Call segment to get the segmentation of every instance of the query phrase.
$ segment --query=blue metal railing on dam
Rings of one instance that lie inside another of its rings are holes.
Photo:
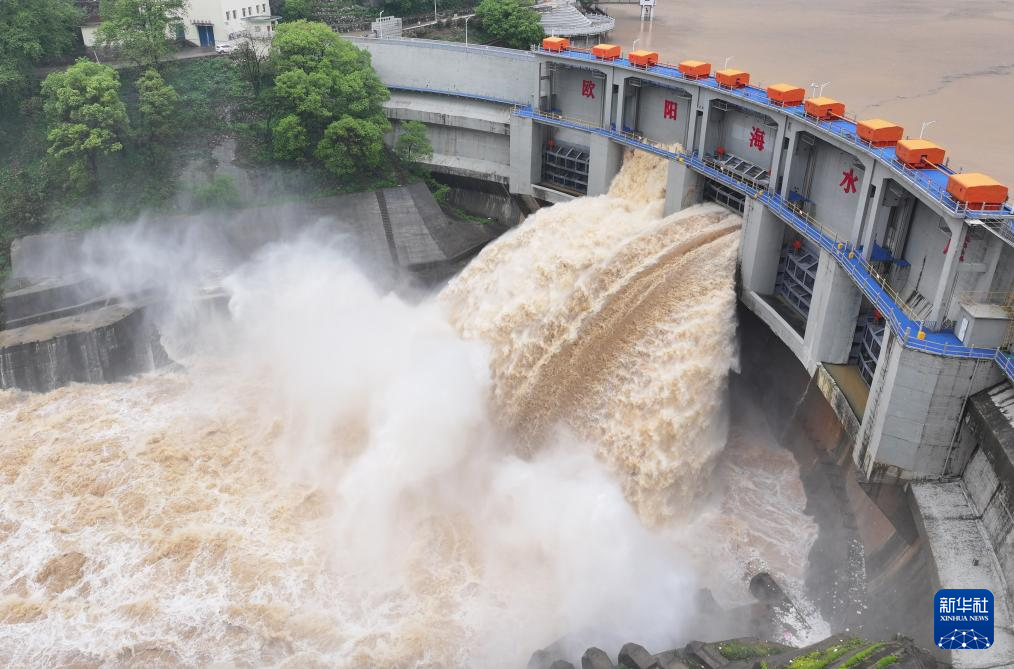
[[[684,76],[675,65],[661,63],[657,65],[644,67],[631,64],[627,58],[605,61],[597,58],[589,51],[571,49],[561,52],[549,51],[535,46],[533,51],[555,57],[616,67],[643,74],[648,73],[698,86],[717,90],[732,97],[739,98],[777,113],[785,115],[840,138],[888,167],[905,181],[911,184],[952,214],[974,219],[993,219],[1014,217],[1014,207],[1005,204],[1000,211],[980,211],[972,209],[954,199],[946,190],[948,177],[955,172],[946,166],[939,166],[935,169],[914,170],[897,160],[893,147],[877,147],[858,136],[855,119],[845,117],[825,122],[806,114],[802,105],[787,107],[772,104],[768,99],[766,89],[750,85],[740,88],[729,88],[721,86],[714,77],[695,79]]]
[[[793,207],[775,192],[758,188],[734,174],[723,171],[706,163],[695,154],[681,153],[631,133],[606,129],[581,121],[546,112],[536,111],[526,105],[513,108],[516,115],[546,123],[601,135],[630,147],[645,151],[676,161],[761,203],[786,224],[830,254],[849,275],[869,301],[879,309],[895,334],[906,348],[941,356],[995,361],[1010,380],[1014,383],[1014,355],[998,349],[967,347],[950,331],[933,332],[924,329],[921,322],[912,315],[905,303],[855,250],[849,241],[839,238],[834,231],[824,227],[804,213]]]

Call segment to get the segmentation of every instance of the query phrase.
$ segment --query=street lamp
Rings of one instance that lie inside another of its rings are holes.
[[[473,15],[475,14],[468,16],[465,18],[464,26],[465,30],[465,43],[467,46],[468,42],[468,21],[475,16]]]
[[[632,44],[631,51],[635,51],[637,45],[640,40],[640,38],[638,38],[634,40]]]
[[[723,69],[727,69],[730,62],[733,58],[732,56],[728,56],[725,60],[724,62]]]
[[[931,120],[923,123],[922,124],[919,136],[919,139],[922,139],[925,131],[928,127],[936,122],[935,120]]]

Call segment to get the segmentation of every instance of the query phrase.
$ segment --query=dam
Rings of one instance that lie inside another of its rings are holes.
[[[201,666],[224,656],[237,664],[297,666],[521,666],[532,653],[563,647],[571,658],[593,641],[614,652],[632,638],[658,649],[680,637],[751,633],[804,646],[841,629],[906,634],[928,649],[935,645],[925,624],[936,588],[988,588],[996,595],[996,645],[975,655],[940,650],[938,658],[966,668],[1014,664],[1010,587],[1014,574],[1014,396],[1009,333],[1013,213],[1004,202],[957,198],[947,190],[953,172],[939,155],[900,161],[889,122],[863,125],[832,100],[805,107],[794,85],[758,88],[744,71],[714,73],[698,60],[668,66],[642,54],[577,49],[552,41],[528,52],[416,40],[358,39],[392,95],[384,105],[396,139],[401,121],[422,121],[434,149],[426,167],[459,190],[453,197],[517,226],[490,244],[491,230],[473,225],[471,243],[444,250],[425,233],[450,227],[419,193],[390,191],[315,202],[301,229],[263,233],[290,213],[268,208],[221,226],[248,257],[203,304],[213,313],[158,336],[146,310],[112,301],[88,282],[40,290],[72,294],[61,318],[83,319],[76,302],[100,303],[104,338],[130,344],[106,361],[92,338],[71,341],[50,361],[38,353],[48,325],[15,342],[43,360],[38,394],[0,392],[0,412],[13,445],[4,464],[3,564],[12,577],[0,606],[0,642],[21,663],[113,659],[116,666]],[[404,299],[348,261],[349,250],[310,227],[343,216],[354,223],[378,218],[350,255],[420,271],[441,260],[473,258],[432,301]],[[742,595],[767,571],[775,572],[793,605],[781,619]],[[110,245],[109,265],[124,248],[147,260],[181,253],[158,238]],[[36,326],[31,286],[17,294],[16,325]],[[194,356],[186,344],[197,332],[213,355]],[[62,356],[77,373],[61,378]],[[222,275],[217,256],[204,271]]]
[[[806,99],[805,89],[787,84],[759,88],[742,70],[712,72],[710,64],[694,60],[668,66],[645,52],[622,55],[618,47],[579,49],[553,38],[527,52],[414,40],[364,39],[356,43],[371,52],[374,66],[393,94],[385,109],[391,119],[425,122],[435,150],[429,166],[438,173],[503,184],[512,195],[553,203],[606,192],[628,149],[664,157],[668,163],[666,214],[709,200],[742,214],[744,222],[739,251],[739,299],[787,347],[834,410],[865,486],[896,484],[908,491],[935,561],[939,588],[975,582],[1010,595],[1014,572],[1014,481],[1008,476],[1014,445],[1005,412],[1013,378],[1011,290],[1014,286],[1014,211],[1002,198],[979,202],[955,197],[953,184],[967,179],[948,168],[944,149],[926,140],[905,138],[903,129],[882,119],[860,120],[846,114],[844,103],[826,98]],[[969,572],[960,564],[972,558],[948,538],[956,533],[983,539],[985,570]],[[1014,663],[1009,608],[1003,656]],[[988,413],[1000,432],[983,437],[981,411]],[[903,152],[933,152],[926,163]],[[451,65],[467,56],[467,71]],[[958,526],[960,516],[982,521]]]

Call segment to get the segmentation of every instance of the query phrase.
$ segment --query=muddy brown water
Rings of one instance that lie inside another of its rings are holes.
[[[984,172],[1008,184],[1014,184],[1014,137],[1010,122],[1014,99],[1014,2],[994,0],[856,0],[850,1],[804,0],[658,0],[654,22],[641,23],[638,5],[605,5],[605,9],[618,20],[610,39],[627,49],[639,38],[638,48],[658,50],[663,61],[674,62],[690,58],[708,60],[720,69],[730,55],[729,66],[749,71],[754,82],[767,85],[784,81],[805,87],[812,83],[830,82],[823,93],[846,103],[847,111],[862,117],[882,117],[903,125],[910,136],[918,136],[922,122],[935,121],[924,136],[946,148],[953,168]]]

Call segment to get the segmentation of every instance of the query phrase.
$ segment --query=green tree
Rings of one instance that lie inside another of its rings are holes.
[[[184,26],[183,20],[189,4],[188,0],[100,0],[100,15],[102,19],[97,35],[98,43],[118,48],[124,56],[139,66],[156,68],[175,47],[170,40],[179,28]]]
[[[83,17],[71,0],[0,0],[0,92],[0,107],[5,102],[14,102],[28,92],[33,66],[45,58],[66,55],[79,43],[79,27]]]
[[[402,121],[400,125],[401,132],[395,143],[394,150],[400,159],[406,162],[414,163],[432,156],[432,147],[428,139],[425,123],[417,121]]]
[[[276,157],[290,159],[306,157],[311,148],[318,147],[314,155],[325,163],[336,175],[345,176],[351,173],[337,153],[345,148],[358,151],[366,157],[365,168],[377,167],[374,159],[381,160],[383,156],[382,140],[368,151],[362,150],[367,138],[380,138],[390,127],[383,114],[382,103],[390,96],[372,68],[369,54],[343,39],[322,23],[296,21],[278,26],[272,47],[272,64],[277,72],[271,98],[280,119],[273,128],[272,143]]]
[[[139,98],[139,109],[141,116],[143,130],[147,136],[149,142],[161,141],[172,134],[176,128],[179,97],[174,88],[165,82],[161,75],[155,69],[148,69],[136,82]]]
[[[43,81],[42,90],[45,101],[44,107],[50,122],[48,154],[69,161],[69,174],[73,185],[81,189],[95,178],[97,156],[123,150],[120,134],[128,127],[126,108],[119,94],[120,83],[116,70],[82,58],[65,71],[52,73]]]
[[[539,42],[544,36],[538,13],[533,9],[531,0],[483,0],[476,8],[475,12],[485,30],[505,46],[518,49],[528,49],[531,45]]]
[[[272,133],[272,145],[274,158],[282,160],[298,160],[305,156],[310,145],[305,128],[297,115],[291,114],[280,119],[274,127]]]
[[[323,137],[316,147],[315,155],[334,174],[340,178],[347,178],[361,171],[373,171],[383,163],[383,132],[376,124],[366,120],[344,116],[328,126]]]

